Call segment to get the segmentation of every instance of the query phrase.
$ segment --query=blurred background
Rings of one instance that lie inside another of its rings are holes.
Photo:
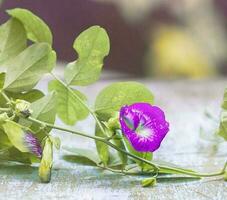
[[[1,3],[0,20],[1,24],[8,18],[4,11],[10,8],[20,7],[29,9],[43,19],[50,27],[54,36],[54,47],[58,54],[58,60],[63,63],[75,60],[75,52],[72,48],[72,44],[75,38],[78,34],[89,26],[97,24],[104,27],[107,30],[111,40],[111,51],[105,62],[104,70],[112,72],[116,71],[122,74],[129,74],[136,77],[152,77],[173,79],[176,78],[203,78],[227,74],[227,0],[69,0],[65,1],[59,0],[6,0]]]

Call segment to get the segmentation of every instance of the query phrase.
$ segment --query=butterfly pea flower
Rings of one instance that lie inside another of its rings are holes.
[[[42,156],[42,149],[40,144],[38,140],[33,133],[29,130],[13,121],[8,120],[6,121],[5,121],[3,125],[4,131],[7,135],[9,139],[13,146],[17,147],[16,148],[22,152],[29,152],[35,155],[39,158],[43,157]]]
[[[123,134],[128,140],[131,144],[134,149],[139,152],[153,152],[159,148],[162,141],[166,135],[169,130],[169,123],[165,120],[165,116],[163,111],[159,107],[151,105],[147,103],[135,103],[131,105],[124,105],[120,110],[119,122],[120,120],[121,129]]]

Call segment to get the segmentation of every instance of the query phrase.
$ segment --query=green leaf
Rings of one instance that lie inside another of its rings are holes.
[[[25,164],[31,164],[31,162],[30,158],[31,154],[29,153],[24,153],[20,151],[16,148],[14,147],[12,147],[8,149],[3,153],[5,154],[3,158],[1,156],[0,158],[1,160],[10,161],[19,162]]]
[[[60,82],[56,80],[54,80],[49,83],[49,91],[55,91],[57,95],[56,97],[57,103],[57,113],[59,117],[65,124],[70,125],[74,125],[78,120],[82,120],[86,118],[87,117],[89,112],[88,111],[86,107],[74,96],[76,95],[79,99],[80,97],[81,101],[86,102],[86,97],[81,93],[77,90],[73,89],[70,89],[65,86]]]
[[[56,112],[56,99],[55,101],[56,95],[53,93],[51,93],[36,101],[31,104],[31,110],[33,111],[31,117],[47,123],[54,124],[55,120]],[[36,124],[32,123],[34,124],[30,128],[34,131],[38,131],[40,127],[40,125]],[[49,127],[48,131],[52,130]]]
[[[74,42],[73,47],[77,51],[78,55],[78,59],[73,62],[68,64],[67,68],[65,70],[65,79],[68,85],[88,85],[98,80],[100,75],[101,70],[103,65],[103,59],[109,54],[110,46],[109,42],[109,38],[105,30],[98,26],[93,26],[83,32],[78,36]]]
[[[7,10],[7,13],[11,16],[17,19],[22,22],[26,30],[28,39],[35,42],[45,42],[50,44],[51,46],[52,44],[52,34],[49,28],[45,23],[45,22],[28,10],[19,8],[14,8],[16,9]]]
[[[7,136],[5,132],[4,134],[4,131],[0,129],[0,151],[5,148],[8,148],[12,146],[12,145]]]
[[[96,145],[96,147],[99,157],[105,166],[108,164],[109,158],[109,149],[108,145],[104,144],[104,143],[99,141],[95,141]],[[96,123],[95,132],[95,136],[102,137],[106,137],[106,135],[104,135],[99,126]]]
[[[4,62],[14,57],[26,48],[27,39],[25,30],[23,26],[19,21],[15,19],[11,19],[4,24],[0,26],[0,63],[3,67]]]
[[[7,64],[7,70],[5,80],[4,89],[8,91],[15,92],[21,92],[31,90],[38,82],[44,74],[50,72],[54,66],[56,61],[56,55],[54,51],[52,51],[49,45],[45,43],[41,43],[37,44],[33,44],[18,55],[8,63]]]
[[[1,73],[0,74],[0,89],[2,89],[4,85],[5,79],[5,73],[3,72]]]
[[[88,164],[91,165],[96,166],[101,162],[98,156],[93,150],[87,149],[76,148],[62,147],[66,150],[71,153],[73,153],[73,157],[72,155],[68,156],[64,156],[64,159],[69,161],[78,163],[88,165]],[[90,163],[87,161],[88,159],[90,162]],[[85,158],[87,159],[84,159]]]
[[[24,140],[25,136],[25,132],[23,126],[20,125],[12,121],[7,121],[2,125],[4,129],[4,130],[8,137],[10,141],[16,148],[22,152],[29,152],[29,149],[27,145],[25,145],[25,141]]]
[[[31,103],[36,101],[44,96],[43,92],[39,91],[41,90],[35,89],[33,89],[27,92],[19,93],[6,92],[7,95],[14,99],[21,99],[27,101]]]
[[[1,73],[0,74],[0,89],[2,89],[4,85],[5,79],[5,73],[3,72]],[[7,106],[6,103],[7,103],[5,99],[0,92],[0,106],[2,107],[6,107]]]
[[[47,123],[54,124],[55,120],[56,112],[56,102],[55,97],[56,99],[56,94],[52,93],[49,94],[36,101],[32,103],[30,108],[32,111],[32,115],[30,116],[36,119]],[[36,136],[40,141],[45,135],[45,133],[41,130],[39,129],[41,128],[40,124],[33,122],[33,123],[23,118],[20,118],[19,123],[24,126],[28,127],[35,132],[36,132]],[[48,132],[52,129],[50,128],[47,128],[44,130]]]
[[[146,102],[152,104],[154,99],[153,94],[142,84],[135,82],[117,82],[119,83],[114,83],[108,86],[101,91],[97,97],[95,103],[95,108],[96,112],[101,119],[106,121],[107,120],[115,113],[113,112],[119,111],[122,106],[125,105],[129,105],[138,102]]]
[[[99,119],[103,121],[108,121],[108,119],[114,115],[123,105],[130,104],[137,102],[147,102],[153,104],[153,100],[154,98],[151,92],[143,85],[139,83],[135,82],[121,82],[117,83],[114,83],[108,86],[102,90],[99,94],[96,99],[95,106],[96,113]],[[99,153],[100,157],[103,162],[108,162],[109,156],[108,152],[108,148],[105,144],[98,142],[96,142],[96,147]],[[104,136],[100,130],[96,130],[95,134],[100,137],[104,137]]]

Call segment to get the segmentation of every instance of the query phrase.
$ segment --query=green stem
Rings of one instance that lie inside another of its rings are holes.
[[[11,111],[11,108],[0,108],[0,112],[6,112]]]
[[[141,158],[126,151],[118,147],[110,142],[106,139],[101,137],[88,135],[88,134],[83,133],[64,128],[35,119],[31,117],[25,119],[39,124],[48,127],[63,131],[68,132],[85,137],[98,141],[102,142],[113,148],[118,151],[123,153],[137,160],[145,163],[153,167],[156,173],[157,172],[163,170],[169,170],[172,172],[189,175],[197,177],[209,177],[222,175],[224,174],[227,167],[227,161],[225,164],[223,168],[220,172],[212,173],[199,173],[191,171],[183,170],[185,169],[171,167],[159,165],[145,159]],[[99,125],[100,127],[103,131],[105,133],[102,126],[100,122],[97,118],[95,114],[79,97],[75,96],[93,115],[96,121]],[[8,103],[12,102],[11,101],[8,97],[4,92],[5,91],[0,91],[1,93]],[[61,82],[64,86],[68,88],[66,84],[52,74],[55,78]],[[73,95],[75,93],[69,88]]]
[[[151,166],[155,168],[154,169],[158,170],[158,169],[157,165],[149,161],[132,154],[116,146],[104,138],[96,136],[92,136],[84,133],[72,130],[65,128],[64,128],[54,125],[35,119],[31,117],[25,119],[39,124],[48,127],[59,130],[72,133],[78,135],[92,139],[98,141],[102,142],[115,149],[116,150],[121,152],[129,156],[142,162],[146,163]]]
[[[9,103],[11,103],[11,101],[8,96],[7,96],[3,90],[0,91],[5,100]]]
[[[190,171],[185,170],[180,168],[171,167],[167,166],[159,165],[145,159],[141,158],[126,151],[118,147],[110,142],[104,138],[96,136],[92,136],[87,134],[61,127],[47,123],[41,121],[30,117],[26,119],[28,120],[51,128],[63,131],[68,132],[85,137],[102,142],[106,144],[114,149],[127,155],[137,160],[145,163],[151,166],[155,169],[155,171],[169,170],[172,172],[188,175],[196,177],[208,177],[219,176],[224,174],[227,167],[227,161],[225,164],[223,168],[220,172],[210,173],[201,173]]]
[[[192,172],[183,169],[170,167],[168,166],[159,166],[160,170],[171,170],[172,172],[176,172],[176,173],[188,175],[198,177],[211,177],[223,175],[226,172],[222,170],[220,172],[210,173],[201,173],[190,171]]]
[[[75,134],[85,137],[95,140],[99,141],[103,141],[104,139],[104,138],[96,136],[89,135],[87,134],[72,130],[65,128],[64,128],[54,125],[44,122],[41,121],[33,118],[31,117],[27,118],[26,119],[32,122],[34,122],[47,127],[52,128],[63,131],[73,133],[71,134]]]

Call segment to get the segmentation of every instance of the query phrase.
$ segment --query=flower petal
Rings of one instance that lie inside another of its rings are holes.
[[[140,152],[152,152],[158,149],[162,141],[169,130],[169,124],[170,123],[166,122],[164,113],[159,107],[151,105],[147,103],[136,103],[129,106],[123,106],[120,111],[120,120],[121,128],[123,133],[130,142],[134,148],[136,150]]]

